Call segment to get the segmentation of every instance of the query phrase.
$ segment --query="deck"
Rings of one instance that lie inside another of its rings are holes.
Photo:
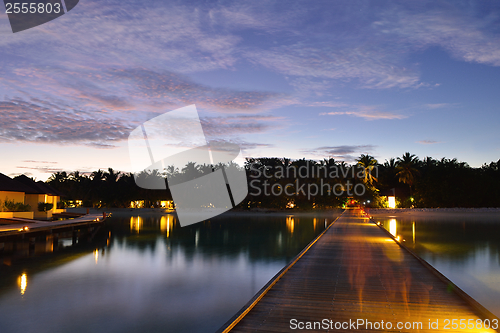
[[[348,331],[381,331],[404,332],[424,331],[439,332],[495,332],[483,327],[486,322],[492,327],[498,326],[498,319],[423,261],[398,244],[388,233],[369,220],[361,210],[346,210],[332,225],[268,283],[247,305],[221,328],[218,332],[294,332],[304,330],[319,332]]]
[[[37,233],[54,230],[61,230],[65,229],[91,225],[92,224],[100,224],[105,219],[102,214],[89,214],[71,219],[51,221],[44,221],[16,218],[0,219],[0,237],[15,236],[26,234]]]

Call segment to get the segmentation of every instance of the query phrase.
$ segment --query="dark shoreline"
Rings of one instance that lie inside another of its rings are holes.
[[[459,217],[478,217],[482,216],[489,217],[498,217],[500,220],[500,208],[417,208],[409,209],[407,208],[393,209],[367,208],[366,211],[372,216],[376,218],[395,218],[393,217],[414,218],[448,217],[452,218]],[[222,217],[239,216],[287,216],[291,215],[298,216],[325,216],[338,215],[343,209],[313,210],[296,210],[258,209],[250,210],[231,210],[221,215]],[[95,214],[102,214],[102,212],[112,213],[115,216],[130,216],[139,215],[160,216],[168,214],[175,214],[175,211],[167,211],[161,208],[140,208],[136,209],[128,208],[108,208],[94,209],[90,208],[89,212]],[[68,212],[86,213],[87,208],[68,208]]]

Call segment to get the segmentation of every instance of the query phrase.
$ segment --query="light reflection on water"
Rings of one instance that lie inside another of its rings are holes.
[[[500,255],[500,217],[465,217],[456,219],[442,218],[427,219],[417,218],[402,218],[381,220],[383,226],[394,236],[399,236],[402,242],[443,274],[476,300],[496,315],[500,317]]]
[[[214,332],[230,318],[288,262],[318,234],[324,230],[323,219],[327,225],[337,217],[330,213],[327,218],[290,216],[272,217],[237,217],[215,220],[181,228],[173,215],[161,216],[140,216],[114,217],[100,233],[101,239],[97,238],[90,244],[79,244],[74,247],[61,247],[54,252],[26,260],[11,256],[8,266],[0,266],[0,314],[1,332],[90,332]]]

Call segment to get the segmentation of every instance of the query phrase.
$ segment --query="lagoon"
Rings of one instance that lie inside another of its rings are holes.
[[[212,220],[181,228],[174,215],[160,215],[153,213],[120,212],[110,219],[91,243],[82,243],[71,246],[71,241],[61,239],[57,248],[50,253],[32,255],[26,258],[3,254],[3,265],[0,271],[0,325],[2,333],[13,332],[215,332],[243,306],[283,267],[334,220],[340,211],[320,214],[282,214],[226,215]]]
[[[375,221],[380,221],[383,227],[394,235],[399,237],[405,245],[447,277],[459,287],[498,317],[500,316],[500,214],[482,211],[472,212],[464,210],[462,213],[452,212],[427,212],[419,212],[406,216],[397,214],[393,216],[375,217]]]
[[[59,246],[46,253],[31,253],[28,258],[5,253],[0,254],[3,264],[0,268],[0,332],[215,332],[243,306],[283,267],[339,215],[340,211],[316,213],[231,213],[212,220],[181,228],[174,215],[163,215],[153,211],[139,210],[135,211],[117,211],[90,243],[84,242],[71,246],[71,239],[59,239]],[[500,311],[500,219],[495,215],[484,216],[480,214],[456,215],[434,215],[418,214],[414,216],[376,216],[390,232],[401,237],[407,245],[470,295],[498,316]]]

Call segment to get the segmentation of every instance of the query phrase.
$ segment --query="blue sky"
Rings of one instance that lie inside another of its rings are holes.
[[[321,159],[330,157],[351,162],[363,152],[375,156],[380,162],[408,151],[421,157],[455,158],[476,167],[500,159],[500,93],[500,3],[493,1],[472,2],[466,1],[156,1],[81,1],[71,12],[49,23],[15,34],[11,32],[4,9],[0,15],[0,147],[2,153],[1,172],[10,176],[22,173],[44,180],[53,172],[62,170],[87,172],[110,167],[124,171],[131,170],[126,142],[129,132],[143,122],[165,112],[196,103],[207,138],[239,143],[247,157],[268,156]]]

